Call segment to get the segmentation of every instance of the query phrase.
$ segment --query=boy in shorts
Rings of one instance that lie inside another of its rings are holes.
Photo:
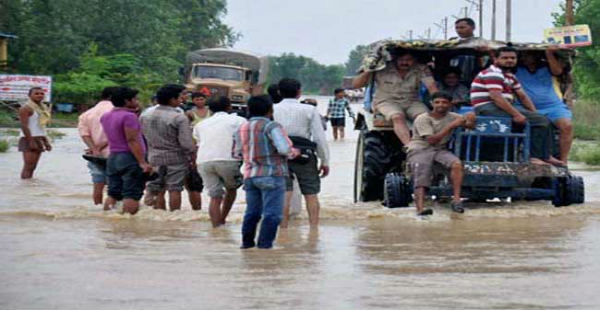
[[[450,152],[447,148],[447,144],[454,129],[462,126],[470,128],[476,124],[474,114],[468,114],[464,116],[449,111],[452,107],[452,98],[449,94],[441,92],[435,92],[432,97],[433,111],[419,115],[415,120],[413,130],[413,136],[408,146],[408,160],[413,175],[415,202],[418,216],[434,214],[432,210],[424,207],[425,190],[430,187],[434,163],[439,163],[450,170],[450,177],[453,188],[453,198],[451,204],[452,210],[459,213],[465,212],[461,202],[461,189],[463,177],[463,168],[460,159]]]
[[[345,93],[344,89],[339,88],[334,90],[334,99],[330,100],[328,107],[326,118],[327,118],[331,121],[332,129],[334,140],[338,140],[338,137],[343,140],[344,138],[344,133],[346,112],[347,110],[351,118],[354,118],[354,114],[350,108],[348,100],[345,97]]]
[[[141,125],[137,116],[133,111],[139,108],[137,96],[138,91],[127,87],[118,87],[110,97],[115,108],[101,116],[100,122],[107,137],[110,153],[107,162],[108,190],[108,197],[105,202],[104,209],[108,210],[114,207],[116,201],[123,200],[123,212],[134,214],[139,210],[139,201],[142,196],[145,184],[144,174],[152,173],[152,166],[145,160],[146,148],[143,141]]]

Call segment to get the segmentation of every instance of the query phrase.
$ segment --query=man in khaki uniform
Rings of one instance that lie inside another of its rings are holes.
[[[398,55],[394,61],[389,62],[383,70],[376,72],[362,72],[353,82],[353,87],[358,88],[366,86],[373,77],[374,73],[375,87],[373,102],[373,109],[382,114],[388,120],[392,120],[394,131],[405,147],[410,141],[410,133],[406,122],[406,118],[413,120],[419,115],[428,111],[428,108],[419,100],[419,91],[421,83],[426,86],[430,94],[437,92],[438,90],[431,72],[427,66],[416,62],[415,56],[408,52],[405,52]]]

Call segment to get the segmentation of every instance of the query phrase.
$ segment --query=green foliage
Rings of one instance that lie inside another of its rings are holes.
[[[0,127],[17,127],[18,123],[15,119],[16,115],[16,113],[5,109],[0,109]]]
[[[8,152],[6,151],[10,148],[10,143],[8,141],[4,140],[0,140],[0,153]]]
[[[574,73],[576,80],[576,86],[579,95],[584,98],[598,98],[600,94],[600,48],[597,44],[592,46],[578,49],[578,55],[575,60],[574,67]],[[589,24],[592,34],[592,38],[599,38],[600,34],[600,20],[596,17],[600,16],[600,0],[574,0],[575,15],[575,24]],[[555,23],[556,26],[563,26],[565,23],[564,6],[562,4],[560,13],[554,13]]]
[[[102,0],[81,0],[77,1],[63,0],[1,0],[0,5],[0,31],[17,35],[18,39],[10,41],[9,56],[10,71],[22,73],[57,75],[58,82],[87,81],[91,85],[85,86],[83,82],[73,86],[58,85],[62,98],[71,98],[67,101],[82,100],[80,95],[114,83],[138,86],[134,79],[155,80],[157,76],[164,82],[169,81],[174,82],[178,79],[177,70],[182,65],[186,51],[201,48],[231,45],[239,36],[221,21],[226,11],[226,0]]]
[[[590,165],[600,165],[600,146],[596,143],[577,143],[572,147],[569,160],[583,162]]]
[[[348,60],[345,64],[345,74],[349,76],[353,76],[357,74],[357,71],[361,65],[364,57],[370,50],[369,46],[365,45],[358,45],[351,51],[349,55]]]
[[[81,0],[77,1],[63,0],[0,0],[0,31],[17,35],[19,39],[11,40],[9,47],[9,71],[25,74],[47,74],[55,76],[53,101],[90,104],[96,100],[99,92],[106,86],[123,85],[134,87],[140,90],[142,99],[148,99],[159,84],[170,82],[176,82],[178,78],[178,68],[182,66],[186,51],[202,48],[232,45],[239,35],[221,21],[226,11],[226,0],[102,0]]]
[[[47,131],[47,135],[50,139],[54,140],[63,138],[66,134],[57,130],[49,130]]]
[[[52,119],[49,125],[49,127],[53,128],[76,127],[78,122],[78,114],[74,113],[62,113],[58,112],[57,114],[56,112],[52,114]]]
[[[164,79],[164,77],[143,67],[140,60],[136,57],[130,54],[120,54],[105,56],[97,56],[97,47],[94,43],[80,58],[80,67],[68,72],[64,74],[60,74],[55,77],[54,94],[54,100],[57,102],[67,102],[74,103],[93,104],[98,98],[98,96],[104,87],[120,85],[134,87],[141,91],[140,99],[148,100],[152,93]]]
[[[1,135],[15,137],[19,136],[20,132],[19,130],[15,129],[4,129],[0,134]]]
[[[583,140],[600,140],[600,123],[598,123],[598,119],[600,119],[600,106],[597,101],[582,99],[577,101],[573,110],[573,120],[574,134],[575,138]]]
[[[296,55],[292,53],[285,53],[280,56],[273,56],[269,57],[270,70],[269,75],[269,82],[274,83],[285,77],[298,79],[302,85],[303,92],[308,93],[331,94],[334,89],[341,86],[345,68],[341,65],[324,65],[320,64],[313,59],[303,56]]]

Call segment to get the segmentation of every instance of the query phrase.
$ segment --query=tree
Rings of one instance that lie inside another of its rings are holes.
[[[600,48],[596,45],[578,49],[578,54],[575,60],[573,71],[576,79],[576,84],[578,93],[581,97],[593,99],[600,97]],[[600,15],[600,0],[574,0],[574,6],[575,24],[588,24],[591,30],[593,39],[600,37],[600,20],[596,17]],[[565,25],[565,6],[561,6],[562,12],[553,15],[555,19],[555,26],[561,26]]]
[[[344,66],[340,65],[331,65],[327,66],[319,63],[313,59],[303,56],[298,56],[292,53],[285,53],[280,56],[273,56],[269,57],[270,66],[269,81],[275,83],[285,77],[290,78],[294,78],[300,81],[303,86],[302,88],[305,93],[331,94],[333,89],[341,86],[344,73]]]
[[[231,45],[239,36],[221,21],[227,8],[225,0],[83,0],[76,1],[64,0],[0,0],[0,31],[14,34],[20,37],[10,47],[11,60],[17,72],[37,74],[60,74],[78,67],[79,58],[91,44],[98,44],[98,55],[111,55],[123,53],[134,55],[145,66],[164,75],[166,79],[172,80],[177,77],[176,71],[183,61],[187,51],[198,48]]]
[[[357,71],[361,65],[364,57],[370,50],[369,46],[365,45],[358,45],[351,51],[349,55],[348,60],[345,64],[345,75],[353,76],[357,74]]]
[[[42,74],[55,76],[55,99],[76,103],[94,101],[96,92],[108,85],[116,84],[131,86],[141,89],[143,98],[149,96],[151,88],[167,82],[177,82],[178,76],[177,71],[184,61],[186,52],[200,48],[223,46],[231,46],[240,36],[222,22],[226,9],[226,0],[44,0],[0,0],[0,31],[19,36],[9,46],[9,63],[12,71],[24,74]]]

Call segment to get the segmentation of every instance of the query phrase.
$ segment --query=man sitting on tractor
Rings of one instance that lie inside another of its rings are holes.
[[[453,198],[451,203],[452,211],[460,213],[464,212],[461,200],[461,189],[463,177],[463,168],[460,159],[447,149],[447,144],[454,129],[461,126],[469,128],[473,128],[475,124],[475,116],[472,112],[464,116],[450,111],[452,107],[452,96],[444,92],[437,92],[432,95],[433,111],[419,115],[414,122],[412,139],[408,145],[408,159],[413,177],[416,210],[418,216],[430,215],[434,212],[430,208],[424,209],[425,190],[430,187],[432,180],[434,163],[439,163],[444,167],[450,169],[450,178],[453,189]]]
[[[524,125],[529,122],[531,129],[531,156],[530,160],[531,164],[546,165],[551,164],[564,167],[565,163],[550,155],[552,143],[552,133],[549,121],[546,117],[538,113],[532,101],[523,90],[518,80],[511,72],[517,64],[517,51],[512,47],[502,47],[496,51],[496,57],[495,64],[480,72],[472,82],[470,94],[472,104],[477,115],[511,117],[515,125]],[[515,95],[519,98],[522,106],[513,106]]]
[[[406,51],[398,54],[395,60],[388,63],[384,69],[375,73],[371,72],[362,72],[353,82],[353,87],[358,88],[366,86],[373,78],[374,73],[375,89],[373,103],[374,110],[382,114],[385,118],[393,123],[393,130],[405,147],[410,141],[410,132],[406,120],[407,116],[410,120],[414,120],[418,115],[428,112],[428,108],[419,100],[419,89],[422,82],[425,86],[431,95],[438,91],[435,81],[431,72],[426,65],[417,63],[415,56],[411,53]]]

